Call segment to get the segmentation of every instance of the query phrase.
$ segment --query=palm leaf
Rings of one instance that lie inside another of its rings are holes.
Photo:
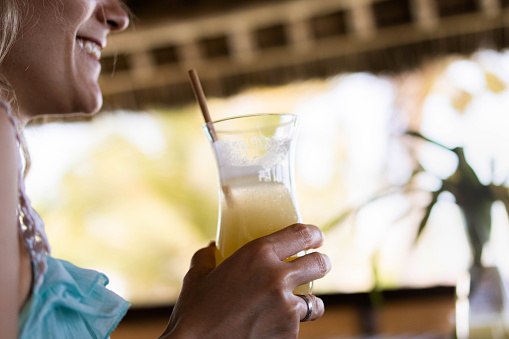
[[[421,219],[415,240],[415,242],[417,242],[425,228],[429,219],[432,210],[434,206],[438,200],[438,196],[443,192],[443,188],[435,192],[432,192],[432,198],[430,202],[426,208],[425,211],[423,218]]]

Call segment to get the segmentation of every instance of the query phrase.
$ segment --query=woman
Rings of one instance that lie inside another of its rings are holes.
[[[102,99],[97,80],[100,72],[100,55],[109,33],[124,30],[130,22],[123,5],[114,0],[3,0],[0,4],[0,300],[0,337],[5,339],[28,338],[107,338],[125,313],[129,304],[105,288],[108,278],[97,272],[78,268],[67,262],[51,257],[42,221],[31,207],[25,192],[18,149],[23,145],[22,138],[14,126],[21,128],[31,119],[47,114],[96,113],[101,107]],[[192,259],[181,293],[161,338],[296,338],[300,320],[317,320],[324,312],[322,300],[311,295],[301,297],[291,294],[296,286],[321,278],[330,270],[330,262],[324,254],[312,253],[291,262],[283,262],[285,258],[303,250],[320,247],[324,235],[314,226],[295,224],[275,234],[250,242],[216,268],[214,257],[214,244],[198,251]]]

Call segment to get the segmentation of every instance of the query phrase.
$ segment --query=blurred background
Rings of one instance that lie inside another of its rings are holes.
[[[330,308],[323,320],[302,326],[301,338],[329,338],[392,335],[402,337],[436,338],[465,337],[459,329],[458,285],[480,256],[482,266],[496,267],[504,282],[509,276],[509,231],[507,190],[509,169],[509,51],[509,0],[496,0],[128,0],[134,16],[130,29],[112,37],[103,53],[101,82],[105,104],[102,112],[90,120],[78,117],[55,121],[36,121],[26,133],[33,166],[26,181],[30,197],[45,221],[54,256],[104,272],[110,277],[110,288],[134,304],[126,319],[132,323],[119,327],[112,338],[140,338],[136,329],[153,327],[155,337],[164,327],[165,319],[177,297],[192,254],[215,238],[218,204],[218,181],[212,150],[201,130],[203,121],[188,79],[187,70],[197,68],[214,119],[253,113],[290,112],[301,116],[296,159],[297,193],[304,222],[318,225],[327,233],[323,251],[330,256],[334,268],[327,277],[316,282],[314,292],[323,296]],[[505,338],[507,314],[500,308],[496,314],[479,338]]]

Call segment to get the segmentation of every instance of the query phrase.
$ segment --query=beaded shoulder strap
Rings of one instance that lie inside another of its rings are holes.
[[[43,277],[46,270],[46,256],[50,251],[49,245],[44,228],[44,223],[38,213],[34,210],[26,193],[23,173],[24,167],[22,159],[22,139],[18,129],[18,123],[12,115],[10,106],[0,100],[0,104],[6,109],[9,119],[14,131],[19,152],[18,159],[18,205],[17,209],[18,221],[18,231],[30,255],[32,263],[34,267],[34,283],[36,287],[42,283]]]

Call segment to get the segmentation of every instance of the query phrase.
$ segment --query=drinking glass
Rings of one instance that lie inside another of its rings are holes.
[[[216,261],[217,265],[249,241],[272,233],[292,224],[302,222],[296,196],[294,174],[294,156],[298,117],[292,114],[255,114],[229,118],[207,123],[203,126],[203,130],[210,140],[215,156],[219,177],[219,212],[216,241]],[[296,287],[295,294],[311,294],[312,283]],[[305,254],[304,250],[288,260],[292,260]]]

